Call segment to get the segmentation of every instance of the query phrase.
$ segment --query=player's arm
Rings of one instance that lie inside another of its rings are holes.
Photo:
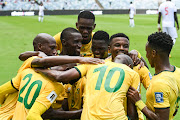
[[[77,81],[81,76],[79,72],[74,68],[71,69],[66,71],[49,70],[47,69],[37,69],[34,71],[39,72],[43,74],[53,80],[59,82],[65,83],[65,84],[69,83],[69,82],[74,80]]]
[[[158,17],[158,30],[160,33],[161,29],[160,25],[161,19],[161,12],[159,12]]]
[[[22,52],[19,56],[19,59],[22,61],[24,61],[33,56],[45,57],[48,56],[44,53],[40,51],[27,51],[23,53]]]
[[[179,30],[179,25],[178,21],[177,12],[174,12],[174,18],[177,24],[177,30]]]
[[[128,99],[129,97],[134,104],[135,102],[135,104],[143,113],[148,119],[153,120],[168,120],[169,118],[169,108],[160,109],[156,108],[155,109],[155,113],[152,111],[148,109],[148,108],[141,99],[138,92],[135,88],[131,87],[130,87],[128,91]]]
[[[41,116],[47,109],[45,105],[44,105],[39,102],[35,102],[31,108],[28,114],[26,119],[29,120],[43,120]]]
[[[80,119],[82,111],[82,109],[73,111],[65,111],[61,109],[53,110],[55,109],[51,108],[49,109],[42,115],[43,119]]]
[[[138,120],[139,119],[138,116],[137,109],[135,105],[134,103],[133,105],[133,101],[132,103],[128,97],[127,99],[127,115],[130,119],[131,120]]]
[[[31,64],[32,67],[44,67],[48,68],[49,67],[61,65],[70,63],[74,63],[89,64],[99,64],[104,63],[104,61],[100,59],[94,58],[76,57],[78,56],[48,56],[50,57],[38,58],[34,59]]]

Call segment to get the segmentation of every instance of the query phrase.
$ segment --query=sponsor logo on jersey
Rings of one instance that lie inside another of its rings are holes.
[[[160,103],[164,102],[163,97],[163,93],[161,92],[155,92],[155,95],[156,103]]]

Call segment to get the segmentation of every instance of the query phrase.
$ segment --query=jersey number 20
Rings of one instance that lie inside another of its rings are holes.
[[[124,80],[125,74],[124,70],[118,67],[113,67],[115,68],[110,69],[106,77],[106,78],[105,82],[104,87],[106,91],[112,93],[110,92],[115,92],[120,89],[121,86]],[[96,85],[95,90],[100,90],[103,78],[104,78],[105,73],[108,66],[105,65],[105,66],[100,67],[95,69],[93,73],[100,71]],[[113,75],[116,71],[119,72],[120,72],[120,76],[116,78],[118,79],[118,80],[116,84],[113,88],[110,87],[110,83],[113,76]]]
[[[28,74],[22,79],[24,80],[28,79],[26,83],[21,89],[19,93],[18,100],[19,102],[24,103],[25,108],[30,109],[34,103],[39,94],[40,91],[42,86],[42,81],[38,80],[35,81],[30,85],[24,98],[22,97],[21,96],[21,95],[27,86],[30,82],[32,77],[32,74]],[[30,93],[32,89],[36,84],[38,85],[35,92],[33,97],[30,103],[28,105],[28,98]]]

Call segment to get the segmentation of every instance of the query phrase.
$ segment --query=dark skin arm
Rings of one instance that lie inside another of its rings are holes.
[[[169,108],[165,108],[161,109],[155,108],[155,112],[152,111],[147,108],[147,106],[146,106],[141,110],[146,117],[151,120],[169,120],[169,110],[170,112]],[[141,99],[138,92],[135,88],[131,87],[130,87],[128,91],[128,95],[127,95],[130,100],[134,103],[135,103],[140,100],[141,100]]]
[[[179,30],[179,27],[177,14],[178,13],[174,12],[174,18],[177,24],[177,30]]]
[[[55,110],[52,108],[48,109],[42,116],[43,119],[80,119],[82,111],[82,109],[74,111],[65,111],[61,109]]]
[[[89,64],[97,64],[104,63],[104,61],[96,58],[88,58],[73,56],[75,57],[71,56],[49,56],[47,57],[41,58],[37,58],[32,61],[31,66],[34,67],[44,67],[48,68],[49,67],[61,65],[70,63],[74,63]]]
[[[139,120],[137,110],[135,104],[134,105],[128,97],[127,99],[127,116],[132,120]]]
[[[44,53],[40,51],[27,51],[23,53],[22,52],[19,56],[19,59],[22,61],[24,61],[33,56],[45,57],[48,56]]]
[[[160,24],[161,20],[161,12],[159,12],[158,17],[158,24]],[[158,28],[159,33],[161,30],[161,28]]]
[[[74,68],[71,69],[66,71],[49,70],[47,69],[36,69],[35,71],[43,74],[48,77],[54,81],[61,82],[65,84],[66,84],[74,80],[78,81],[76,80],[79,79],[81,77],[78,71]]]

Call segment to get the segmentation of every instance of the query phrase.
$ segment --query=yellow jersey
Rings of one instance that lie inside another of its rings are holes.
[[[82,46],[80,52],[81,56],[84,57],[92,57],[93,53],[92,55],[91,45],[92,47],[92,40],[94,33],[95,32],[92,32],[91,39],[91,41],[87,44],[82,44]],[[60,31],[59,33],[57,33],[54,37],[56,41],[57,49],[58,51],[59,49],[61,53],[62,49],[62,44],[60,39],[61,33]]]
[[[10,120],[12,118],[15,111],[16,104],[18,99],[18,91],[11,94],[8,94],[5,99],[4,103],[1,105],[0,110],[0,119],[3,120]],[[31,68],[31,64],[32,60],[33,60],[37,57],[32,57],[28,59],[21,65],[21,66],[18,71],[18,73],[22,71],[27,68]],[[14,86],[13,87],[16,89]]]
[[[119,64],[111,62],[106,62],[105,64],[93,65],[80,65],[75,67],[80,74],[82,76],[86,75],[87,80],[86,83],[85,91],[86,93],[84,97],[85,98],[85,102],[83,106],[83,111],[81,117],[82,120],[87,120],[104,119],[109,120],[116,119],[120,120],[124,119],[127,120],[128,118],[126,117],[123,105],[123,102],[126,97],[126,94],[128,90],[129,86],[134,86],[137,90],[139,83],[135,81],[140,81],[138,73],[137,73],[124,64]]]
[[[16,90],[17,88],[19,90],[18,99],[16,106],[15,111],[13,118],[13,120],[25,120],[27,116],[29,111],[35,102],[38,102],[42,104],[48,109],[57,97],[63,90],[63,88],[62,84],[55,82],[53,82],[46,77],[40,74],[35,72],[34,69],[30,68],[28,68],[20,72],[19,72],[15,78],[12,81],[13,86],[16,86]]]
[[[175,111],[175,103],[177,99],[178,95],[178,89],[175,77],[171,74],[173,73],[169,71],[164,71],[152,77],[152,79],[146,93],[146,104],[148,108],[154,112],[155,112],[155,108],[170,108],[169,116],[169,120],[172,120],[173,116],[173,114]]]
[[[78,110],[82,108],[82,105],[83,101],[82,101],[84,90],[86,79],[84,76],[83,78],[82,78],[72,85],[70,84],[66,84],[65,86],[65,90],[67,94],[68,102],[69,111]]]

